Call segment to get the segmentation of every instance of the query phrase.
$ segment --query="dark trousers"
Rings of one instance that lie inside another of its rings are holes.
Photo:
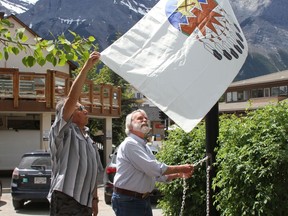
[[[76,201],[76,200],[69,196],[59,191],[53,191],[51,199],[50,208],[50,216],[91,216],[92,214],[92,208],[82,205]]]
[[[116,215],[117,216],[153,216],[152,209],[149,197],[145,199],[136,198],[132,196],[129,196],[117,193],[118,192],[113,192],[112,197],[112,207]]]

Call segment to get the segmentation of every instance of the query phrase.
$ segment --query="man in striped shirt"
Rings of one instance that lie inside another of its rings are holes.
[[[55,120],[51,128],[49,136],[49,145],[52,161],[52,174],[51,187],[48,196],[50,203],[50,215],[57,216],[89,216],[98,214],[97,176],[97,171],[103,169],[101,163],[97,147],[87,133],[88,113],[84,106],[78,102],[88,72],[99,59],[100,55],[98,52],[93,52],[88,59],[73,83],[67,97],[57,103]]]
[[[194,167],[192,164],[176,165],[171,165],[169,166],[156,160],[155,156],[147,146],[146,136],[150,130],[148,123],[148,117],[144,110],[139,109],[127,115],[126,120],[126,127],[125,131],[127,136],[118,148],[116,161],[117,169],[114,179],[114,191],[112,197],[112,207],[117,216],[152,216],[152,210],[149,197],[150,192],[155,188],[155,181],[164,182],[168,182],[177,178],[189,178],[193,175]]]

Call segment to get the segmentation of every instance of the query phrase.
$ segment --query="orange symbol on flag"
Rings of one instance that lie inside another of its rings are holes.
[[[236,23],[224,9],[220,7],[216,0],[168,0],[166,8],[166,14],[170,23],[177,29],[192,39],[203,43],[206,50],[207,50],[219,60],[222,60],[223,56],[228,60],[237,59],[243,53],[244,45],[243,46],[244,38],[243,33]]]

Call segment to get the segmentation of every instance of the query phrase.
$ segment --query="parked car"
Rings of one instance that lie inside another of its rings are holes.
[[[118,148],[116,148],[114,152],[109,156],[111,159],[110,163],[105,167],[104,176],[103,174],[104,192],[104,200],[106,204],[111,204],[111,200],[113,191],[113,183],[114,177],[116,173],[116,162],[117,152]],[[157,203],[157,200],[162,197],[162,195],[159,190],[155,187],[155,188],[151,193],[150,195],[151,203]],[[151,146],[148,145],[154,154],[158,153],[158,149],[153,146],[149,145]]]
[[[27,201],[36,201],[40,202],[44,201],[48,202],[47,197],[49,191],[51,179],[51,160],[50,153],[43,151],[35,151],[33,152],[25,153],[22,157],[20,162],[18,166],[14,170],[12,175],[11,184],[11,192],[13,205],[15,210],[19,209],[24,207],[24,203]]]
[[[0,199],[1,201],[2,193],[2,183],[0,179]]]

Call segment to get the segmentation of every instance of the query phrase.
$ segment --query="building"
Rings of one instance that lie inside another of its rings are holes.
[[[228,87],[224,95],[224,101],[219,103],[219,111],[222,113],[242,113],[248,110],[254,110],[265,106],[269,104],[275,104],[285,99],[287,99],[288,95],[287,87],[288,85],[288,70],[284,70],[286,71],[277,72],[253,78],[240,81],[234,82]]]
[[[50,127],[55,117],[55,106],[58,100],[66,96],[73,81],[71,73],[76,67],[73,63],[68,62],[63,66],[55,66],[47,62],[43,67],[36,65],[30,68],[25,67],[22,63],[22,57],[29,55],[30,49],[26,52],[20,52],[17,56],[11,54],[7,60],[3,58],[0,62],[0,143],[1,148],[0,155],[0,170],[13,170],[19,161],[23,153],[37,149],[48,149],[48,135]],[[86,80],[83,93],[80,99],[81,103],[88,109],[90,118],[100,118],[105,120],[104,137],[104,165],[106,164],[112,151],[112,118],[120,118],[121,110],[121,88],[109,85],[95,85],[91,80]],[[25,35],[29,37],[25,43],[33,44],[38,35],[13,15],[6,17],[12,24],[9,28],[11,35],[15,34],[15,30],[21,28],[25,28]],[[0,50],[4,50],[4,45],[0,43]]]
[[[275,104],[279,102],[288,98],[288,70],[284,70],[286,71],[277,72],[249,79],[233,82],[227,89],[222,97],[219,102],[219,113],[243,113],[249,110],[254,110],[265,106],[271,104]],[[142,108],[146,111],[148,115],[151,120],[151,124],[153,133],[158,133],[163,135],[164,131],[164,126],[159,118],[159,109],[152,104],[148,101],[146,101],[144,96],[139,93],[137,93],[136,97],[145,101],[143,106]]]

